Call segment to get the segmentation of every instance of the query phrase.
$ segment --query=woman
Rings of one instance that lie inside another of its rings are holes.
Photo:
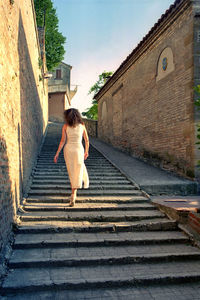
[[[64,111],[65,124],[62,129],[62,137],[56,154],[54,158],[54,162],[57,163],[60,151],[61,151],[65,143],[67,137],[67,143],[64,148],[64,156],[71,185],[72,192],[71,197],[70,206],[74,206],[76,198],[78,188],[82,188],[82,184],[84,181],[84,188],[89,188],[89,180],[87,170],[84,163],[84,159],[86,160],[88,156],[89,146],[89,141],[87,131],[85,127],[80,114],[77,109],[72,108]],[[85,152],[82,143],[82,137],[84,137],[85,143]]]

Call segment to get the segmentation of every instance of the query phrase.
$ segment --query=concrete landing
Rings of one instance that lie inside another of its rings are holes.
[[[198,212],[200,212],[200,196],[153,196],[152,198],[151,196],[151,201],[155,204],[162,205],[164,206],[173,208],[178,211]]]
[[[171,173],[166,171],[150,165],[144,162],[137,158],[131,156],[103,142],[96,138],[90,137],[90,143],[107,158],[123,172],[127,177],[135,182],[139,185],[141,189],[147,192],[148,194],[153,195],[167,194],[168,195],[190,195],[197,194],[198,186],[196,182],[188,180],[184,178],[179,177]]]
[[[178,222],[180,226],[181,230],[184,230],[186,234],[190,236],[195,241],[199,248],[200,246],[200,196],[154,196],[150,198],[154,205],[159,208],[159,210],[167,214],[168,217]]]

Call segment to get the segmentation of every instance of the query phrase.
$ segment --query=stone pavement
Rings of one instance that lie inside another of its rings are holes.
[[[153,203],[162,205],[173,208],[179,211],[184,211],[199,212],[200,210],[200,196],[196,195],[198,196],[152,196],[151,199]]]
[[[152,195],[166,194],[183,195],[197,194],[197,183],[177,176],[169,172],[150,165],[137,158],[131,156],[103,142],[96,138],[90,138],[91,144],[96,148],[121,170],[128,177],[139,185],[141,189]]]
[[[86,162],[90,178],[90,189],[78,191],[77,205],[73,208],[68,206],[68,198],[70,194],[69,182],[63,156],[61,156],[57,165],[53,164],[53,157],[60,137],[61,125],[50,124],[47,135],[33,172],[32,183],[27,197],[24,201],[23,207],[24,213],[19,213],[19,221],[16,225],[15,236],[12,253],[8,263],[7,275],[4,279],[0,292],[2,299],[60,299],[136,299],[141,300],[156,299],[200,299],[200,250],[193,245],[189,237],[179,230],[176,222],[169,219],[152,204],[147,196],[134,182],[130,181],[99,152],[91,146],[89,158]]]

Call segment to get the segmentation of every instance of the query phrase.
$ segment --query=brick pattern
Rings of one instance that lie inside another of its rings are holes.
[[[149,41],[149,45],[136,61],[111,85],[111,81],[108,85],[109,87],[106,92],[99,95],[99,137],[103,140],[123,149],[132,154],[146,159],[165,167],[166,168],[191,177],[194,177],[194,146],[195,142],[194,123],[193,86],[193,19],[194,21],[191,5],[161,34],[156,39]],[[156,73],[159,56],[166,47],[171,47],[174,57],[175,70],[165,77],[156,82]],[[107,121],[105,122],[102,117],[102,104],[106,101],[107,107]],[[116,125],[122,123],[122,134]]]
[[[199,17],[195,17],[194,20],[194,84],[195,86],[200,84],[200,70],[199,66],[200,48],[200,41],[199,37],[200,27],[200,19]],[[195,142],[198,142],[197,136],[198,134],[197,129],[199,128],[195,125],[200,124],[200,112],[198,109],[198,107],[195,107],[195,120],[194,118],[195,126],[195,135],[196,139]],[[195,162],[197,166],[198,164],[198,163],[200,160],[200,154],[199,145],[195,144]],[[199,1],[195,1],[193,2],[195,14],[198,16],[199,16],[200,10],[200,3]],[[200,178],[200,168],[198,167],[196,167],[196,171],[195,169],[198,178]],[[195,95],[195,98],[199,96],[197,95]]]
[[[48,112],[47,87],[46,82],[42,80],[42,74],[39,65],[40,52],[32,2],[33,1],[27,0],[22,1],[16,0],[12,4],[8,0],[1,1],[0,8],[1,23],[0,34],[1,38],[0,53],[0,118],[1,122],[0,127],[0,186],[1,190],[0,199],[0,251],[8,237],[15,214],[23,194],[31,172],[32,166],[35,160],[40,142],[47,124]]]

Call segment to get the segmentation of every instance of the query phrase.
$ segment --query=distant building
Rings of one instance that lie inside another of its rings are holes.
[[[73,91],[70,87],[71,85],[70,79],[72,66],[69,65],[63,62],[61,62],[61,63],[52,73],[51,71],[52,76],[48,81],[49,104],[49,120],[52,121],[63,121],[63,114],[64,110],[69,108],[71,105],[71,101],[77,90],[77,86]]]

